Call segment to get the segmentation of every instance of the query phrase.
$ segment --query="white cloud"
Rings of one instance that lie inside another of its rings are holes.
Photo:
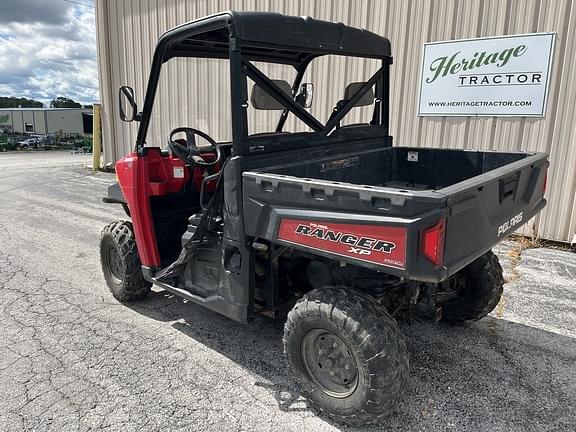
[[[47,104],[52,99],[58,96],[68,97],[85,104],[99,100],[96,52],[94,8],[80,6],[61,0],[51,0],[49,8],[46,0],[2,0],[2,14],[0,14],[0,96],[22,96],[39,100]],[[91,0],[84,0],[83,3],[94,5]]]

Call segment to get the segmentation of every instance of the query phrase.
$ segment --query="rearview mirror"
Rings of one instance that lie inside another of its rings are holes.
[[[137,107],[134,97],[134,91],[131,87],[127,86],[121,86],[119,90],[119,101],[120,117],[122,121],[129,122],[136,120],[138,120]]]
[[[264,110],[283,110],[284,106],[270,95],[262,88],[256,84],[255,84],[252,90],[251,97],[251,101],[252,105],[255,109]],[[282,80],[271,80],[279,89],[291,97],[291,88],[290,84],[286,81]]]
[[[304,108],[310,108],[313,100],[314,87],[313,83],[303,83],[300,87],[298,94],[295,96],[295,100],[298,104]]]
[[[344,99],[349,100],[353,98],[358,92],[365,83],[366,82],[355,82],[350,84],[346,87],[345,92]],[[372,105],[374,102],[374,92],[371,87],[367,92],[363,94],[360,98],[354,105],[356,107]]]

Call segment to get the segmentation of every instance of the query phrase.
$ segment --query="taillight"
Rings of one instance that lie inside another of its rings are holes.
[[[546,172],[545,175],[543,187],[543,195],[546,191],[547,185],[547,180],[548,172]]]
[[[434,225],[424,230],[422,234],[421,243],[421,253],[428,259],[437,266],[441,266],[444,261],[445,224],[446,226],[445,219],[441,219]]]

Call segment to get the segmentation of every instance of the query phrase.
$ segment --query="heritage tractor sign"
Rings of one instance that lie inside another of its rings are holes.
[[[540,117],[545,116],[555,33],[536,33],[532,34],[426,43],[424,49],[418,115],[423,116],[515,116]]]

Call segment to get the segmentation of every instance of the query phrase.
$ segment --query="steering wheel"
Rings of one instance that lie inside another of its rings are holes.
[[[188,164],[208,167],[216,165],[222,161],[223,155],[221,150],[214,139],[202,131],[193,128],[185,127],[179,127],[171,131],[168,141],[168,145],[173,154]],[[210,148],[201,151],[199,147],[196,144],[196,135],[200,136],[210,144]],[[184,133],[186,137],[187,145],[185,146],[177,142],[173,136],[179,133]],[[207,153],[212,152],[216,154],[215,160],[208,162],[202,158],[202,153]]]

